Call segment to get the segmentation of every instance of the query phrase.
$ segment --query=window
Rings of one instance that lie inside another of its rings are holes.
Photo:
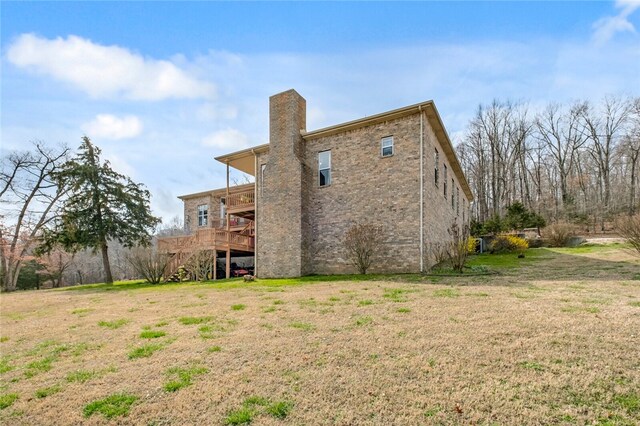
[[[330,150],[324,151],[318,153],[319,175],[319,186],[327,186],[331,184],[331,151]]]
[[[454,179],[451,179],[451,208],[454,209],[455,207],[455,196],[454,190],[455,184]]]
[[[438,186],[439,176],[439,153],[437,149],[435,149],[434,158],[434,182],[436,187]]]
[[[198,222],[198,226],[201,227],[207,226],[208,222],[208,205],[198,205],[197,208]]]
[[[445,165],[443,165],[443,172],[444,179],[443,181],[444,193],[445,199],[447,196],[447,166]]]
[[[456,213],[457,217],[459,215],[460,205],[460,192],[459,187],[456,187]]]
[[[381,139],[381,156],[384,157],[388,157],[393,155],[394,153],[394,143],[393,136],[388,136]]]
[[[261,166],[260,185],[260,190],[261,196],[263,193],[265,172],[266,166],[266,164],[262,164]]]

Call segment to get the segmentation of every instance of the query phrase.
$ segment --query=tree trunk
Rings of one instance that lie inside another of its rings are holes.
[[[113,281],[110,264],[108,253],[108,247],[107,242],[103,240],[101,244],[101,250],[104,270],[105,276],[105,283],[109,284],[113,284]]]

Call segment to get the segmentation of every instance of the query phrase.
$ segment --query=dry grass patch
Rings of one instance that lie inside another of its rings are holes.
[[[0,424],[245,424],[351,424],[355,425],[428,424],[640,424],[638,408],[640,373],[638,366],[640,281],[635,280],[640,263],[615,250],[568,253],[542,250],[524,260],[480,257],[473,262],[489,260],[501,275],[427,278],[418,276],[378,277],[365,280],[315,277],[294,285],[295,280],[261,280],[247,284],[237,281],[148,286],[142,284],[0,294],[0,330],[12,339],[2,343],[0,393],[20,396],[0,412]],[[110,322],[126,318],[130,322],[118,331],[96,324],[101,320]],[[160,330],[167,335],[142,342],[139,332]],[[70,311],[88,306],[96,310],[83,317]],[[118,370],[101,376],[105,360]],[[206,302],[206,306],[179,307],[192,302]],[[83,380],[65,381],[79,371]],[[124,398],[104,399],[127,390]],[[233,305],[247,305],[245,310],[231,311]],[[173,381],[175,391],[164,390]]]

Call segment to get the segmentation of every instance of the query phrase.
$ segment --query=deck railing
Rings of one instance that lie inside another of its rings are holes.
[[[169,252],[190,251],[207,248],[211,249],[216,248],[220,250],[233,249],[244,249],[250,252],[254,247],[254,239],[252,236],[217,228],[203,228],[198,230],[193,234],[184,236],[168,237],[158,238],[158,250],[162,252]]]
[[[231,210],[244,207],[250,207],[254,205],[255,201],[255,191],[247,191],[245,192],[231,194],[226,198],[226,202],[227,208]]]

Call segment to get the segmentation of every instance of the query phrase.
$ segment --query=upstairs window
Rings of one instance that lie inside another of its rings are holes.
[[[266,164],[262,164],[261,166],[260,183],[260,191],[261,195],[263,194],[264,182],[265,174]]]
[[[393,136],[388,136],[381,139],[381,156],[384,157],[388,157],[393,155],[394,153],[394,143]]]
[[[454,209],[455,207],[455,203],[454,190],[455,184],[454,179],[451,179],[451,208]]]
[[[447,166],[445,165],[443,165],[443,174],[444,178],[443,182],[444,192],[444,196],[446,199],[447,195]]]
[[[331,151],[329,150],[327,151],[323,151],[318,153],[318,158],[319,180],[319,187],[327,186],[331,184]]]
[[[198,222],[198,226],[200,227],[204,227],[208,225],[208,205],[198,205],[197,208]]]
[[[460,205],[460,192],[459,187],[456,187],[456,213],[457,217],[459,215]]]
[[[439,153],[437,149],[435,149],[434,156],[434,183],[437,188],[439,181]]]

